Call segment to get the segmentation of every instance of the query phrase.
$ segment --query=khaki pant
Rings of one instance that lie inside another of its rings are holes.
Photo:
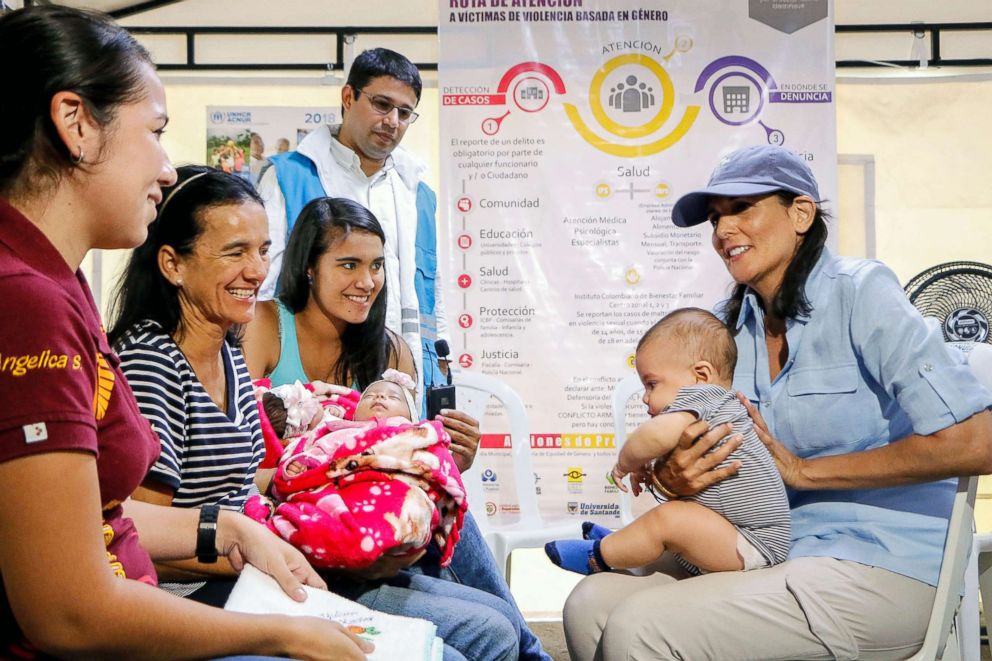
[[[744,572],[722,572],[678,580],[687,576],[672,561],[659,563],[658,572],[643,577],[617,573],[599,573],[582,580],[569,597],[564,612],[566,640],[573,661],[643,661],[659,659],[688,661],[866,659],[907,659],[922,645],[935,593],[934,587],[885,570],[831,558],[799,558],[770,568]]]

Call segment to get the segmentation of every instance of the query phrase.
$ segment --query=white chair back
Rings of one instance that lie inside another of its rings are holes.
[[[976,378],[984,387],[992,392],[992,345],[981,343],[957,342],[949,344],[967,355],[967,361],[970,368]]]
[[[978,478],[970,476],[959,478],[948,529],[933,607],[923,645],[909,661],[932,661],[936,659],[947,661],[956,661],[962,658],[961,652],[962,642],[958,638],[960,628],[955,622],[961,603],[961,596],[965,583],[965,575],[972,547],[974,519],[974,505]]]
[[[520,507],[521,524],[539,525],[537,500],[529,434],[529,424],[525,406],[517,393],[505,383],[494,377],[470,371],[457,371],[452,374],[456,389],[456,402],[458,409],[483,422],[490,399],[494,397],[503,405],[510,428],[511,451],[517,502]],[[484,536],[490,527],[484,505],[485,501],[482,486],[482,471],[474,465],[463,477],[470,506]]]
[[[475,372],[457,371],[452,375],[456,388],[456,401],[458,409],[470,414],[482,423],[490,398],[495,397],[503,406],[510,425],[511,450],[516,496],[520,511],[520,519],[514,523],[493,525],[485,510],[481,469],[475,466],[463,475],[470,507],[489,547],[509,583],[511,553],[518,548],[536,548],[551,540],[582,537],[578,520],[569,520],[562,522],[545,522],[538,508],[534,468],[532,463],[528,419],[525,406],[517,393],[500,379]]]
[[[629,401],[633,396],[643,393],[644,389],[639,377],[636,373],[626,377],[618,382],[614,388],[612,399],[612,409],[614,424],[615,446],[618,454],[626,438],[626,411]],[[632,508],[632,498],[629,492],[620,491],[620,502],[621,525],[626,526],[634,520]]]
[[[970,628],[960,615],[965,610],[972,609],[978,597],[973,594],[973,581],[966,581],[966,571],[976,563],[970,557],[973,547],[982,548],[981,541],[974,536],[974,510],[978,477],[959,477],[948,529],[934,603],[925,639],[921,648],[910,660],[915,661],[933,660],[954,661],[973,656],[971,641],[962,640],[963,630]],[[963,351],[973,374],[981,385],[992,391],[992,347],[984,344],[962,343],[948,343],[949,349]]]

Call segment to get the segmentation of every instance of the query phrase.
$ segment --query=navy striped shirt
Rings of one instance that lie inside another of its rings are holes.
[[[216,504],[240,511],[252,490],[255,473],[265,451],[252,384],[241,350],[224,343],[222,350],[227,376],[228,410],[224,412],[213,402],[180,349],[155,321],[143,321],[128,331],[117,346],[123,371],[137,399],[141,413],[150,421],[161,442],[161,455],[147,476],[174,490],[173,505],[179,507],[198,507],[205,504]]]

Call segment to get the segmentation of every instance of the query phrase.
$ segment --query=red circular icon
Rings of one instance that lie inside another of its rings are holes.
[[[466,313],[464,313],[458,317],[458,323],[460,327],[466,329],[472,326],[473,322],[472,316]]]
[[[467,197],[462,197],[457,200],[456,205],[457,209],[462,213],[468,213],[472,208],[472,202],[471,198]]]
[[[457,244],[460,249],[466,250],[470,248],[472,244],[472,239],[470,235],[466,234],[460,234],[457,239]]]
[[[458,278],[457,281],[459,287],[465,289],[471,286],[472,282],[472,278],[467,274],[462,273]]]
[[[470,368],[473,363],[473,358],[469,353],[464,353],[459,356],[458,360],[459,364],[462,368]]]

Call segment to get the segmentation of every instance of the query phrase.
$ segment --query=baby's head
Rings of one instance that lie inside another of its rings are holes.
[[[730,388],[737,359],[736,344],[727,326],[711,313],[698,308],[681,308],[670,313],[648,330],[638,343],[635,359],[637,371],[645,390],[643,401],[652,416],[657,415],[674,400],[680,388],[691,385],[708,383]]]
[[[357,421],[364,421],[376,418],[400,417],[413,421],[415,408],[413,391],[416,386],[410,376],[397,370],[389,369],[383,375],[382,379],[371,384],[365,389],[357,406],[353,419]]]
[[[297,380],[294,384],[286,384],[267,391],[262,395],[262,405],[264,412],[277,436],[284,439],[296,436],[312,429],[322,420],[323,410],[319,399]]]

